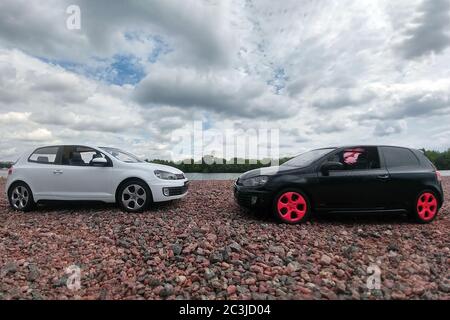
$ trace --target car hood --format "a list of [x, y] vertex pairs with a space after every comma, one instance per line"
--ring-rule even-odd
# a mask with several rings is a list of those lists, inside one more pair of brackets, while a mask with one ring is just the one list
[[248, 171], [243, 174], [238, 178], [241, 179], [246, 179], [254, 177], [263, 175], [266, 176], [270, 176], [275, 175], [282, 172], [289, 171], [294, 169], [293, 167], [283, 166], [272, 166], [270, 167], [265, 167]]
[[146, 162], [142, 162], [140, 163], [130, 163], [126, 164], [137, 169], [142, 169], [151, 171], [158, 170], [166, 171], [175, 174], [180, 174], [184, 173], [180, 170], [174, 167], [169, 166], [160, 164]]

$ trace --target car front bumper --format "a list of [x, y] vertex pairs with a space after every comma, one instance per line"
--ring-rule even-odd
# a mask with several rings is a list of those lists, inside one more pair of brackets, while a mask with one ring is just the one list
[[234, 196], [236, 203], [243, 207], [250, 208], [265, 208], [270, 209], [272, 205], [272, 192], [265, 190], [258, 189], [246, 187], [235, 184], [234, 187]]
[[174, 200], [182, 198], [188, 194], [188, 191], [190, 182], [186, 179], [182, 180], [162, 181], [156, 184], [154, 183], [150, 186], [152, 193], [154, 203], [155, 202], [160, 202]]

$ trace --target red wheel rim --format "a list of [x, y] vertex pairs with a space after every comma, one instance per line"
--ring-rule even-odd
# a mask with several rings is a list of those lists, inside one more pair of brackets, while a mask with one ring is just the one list
[[307, 208], [307, 204], [305, 198], [300, 194], [296, 192], [286, 192], [279, 197], [277, 205], [278, 213], [281, 218], [285, 221], [292, 223], [301, 221], [306, 214]]
[[436, 215], [437, 209], [437, 202], [436, 198], [432, 193], [426, 192], [422, 194], [421, 194], [417, 202], [417, 211], [420, 218], [421, 219], [425, 221], [431, 220]]

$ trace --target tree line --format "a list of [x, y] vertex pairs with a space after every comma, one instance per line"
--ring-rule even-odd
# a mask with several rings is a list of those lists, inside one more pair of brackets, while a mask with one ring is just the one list
[[[214, 158], [215, 162], [211, 164], [211, 156], [205, 156], [201, 162], [196, 163], [193, 159], [189, 159], [180, 163], [166, 160], [157, 159], [149, 161], [150, 162], [172, 166], [177, 168], [184, 172], [209, 173], [241, 173], [250, 170], [270, 166], [270, 161], [264, 160], [236, 159], [238, 158], [230, 159], [228, 162], [220, 158]], [[425, 154], [436, 167], [438, 170], [450, 170], [450, 149], [442, 152], [430, 150], [424, 150]], [[280, 164], [292, 159], [288, 157], [278, 159]]]
[[2, 161], [4, 162], [0, 162], [0, 169], [6, 169], [10, 168], [13, 164], [13, 162], [7, 161]]
[[[148, 162], [156, 163], [175, 167], [184, 172], [191, 173], [240, 173], [259, 168], [271, 166], [271, 161], [266, 159], [262, 160], [242, 159], [234, 158], [227, 161], [224, 159], [218, 158], [214, 158], [215, 161], [211, 161], [211, 158], [205, 157], [200, 161], [196, 162], [192, 159], [188, 159], [181, 162], [176, 162], [158, 159], [151, 160], [145, 160]], [[279, 158], [279, 164], [285, 162], [291, 158]]]
[[443, 152], [435, 151], [425, 150], [425, 154], [436, 167], [437, 169], [442, 170], [450, 170], [450, 149], [447, 149], [449, 150]]

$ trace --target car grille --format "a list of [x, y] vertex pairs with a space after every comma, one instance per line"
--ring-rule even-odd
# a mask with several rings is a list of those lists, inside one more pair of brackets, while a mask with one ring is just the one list
[[169, 196], [172, 196], [181, 195], [187, 192], [188, 190], [188, 184], [183, 185], [185, 186], [177, 187], [170, 187], [168, 188], [169, 192]]

